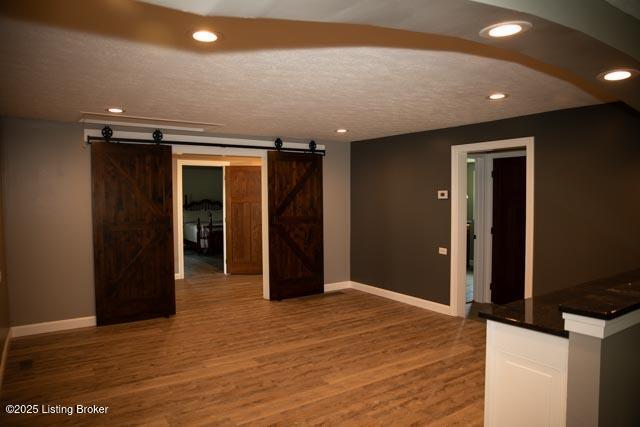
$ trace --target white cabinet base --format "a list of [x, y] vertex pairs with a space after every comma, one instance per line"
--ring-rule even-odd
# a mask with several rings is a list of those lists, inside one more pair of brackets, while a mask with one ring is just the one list
[[485, 394], [485, 426], [525, 427], [558, 426], [565, 426], [566, 422], [568, 343], [568, 339], [523, 328], [488, 320], [487, 326]]

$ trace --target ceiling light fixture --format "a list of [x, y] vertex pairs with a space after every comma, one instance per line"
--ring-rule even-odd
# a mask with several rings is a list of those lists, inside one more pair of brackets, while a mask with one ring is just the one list
[[342, 129], [338, 129], [337, 128], [336, 133], [340, 133], [343, 134], [348, 132], [348, 130], [346, 129], [340, 128]]
[[512, 36], [526, 31], [532, 27], [531, 23], [524, 21], [511, 21], [509, 22], [503, 22], [499, 23], [486, 27], [479, 32], [480, 36], [487, 38], [500, 38]]
[[635, 76], [638, 72], [632, 69], [615, 69], [604, 72], [599, 75], [600, 78], [607, 81], [619, 81], [628, 79], [633, 76]]
[[500, 100], [506, 98], [508, 95], [504, 93], [494, 93], [490, 95], [487, 98], [491, 100]]
[[119, 107], [111, 107], [107, 109], [108, 112], [113, 113], [119, 114], [124, 112], [124, 109]]
[[201, 30], [193, 33], [192, 36], [195, 40], [202, 42], [207, 43], [215, 42], [218, 38], [218, 36], [214, 33], [210, 31], [205, 30]]

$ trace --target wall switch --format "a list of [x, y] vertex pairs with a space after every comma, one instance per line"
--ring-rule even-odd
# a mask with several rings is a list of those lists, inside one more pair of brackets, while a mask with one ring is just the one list
[[439, 247], [438, 249], [438, 253], [441, 255], [447, 255], [448, 251], [449, 250], [445, 247]]
[[448, 199], [448, 191], [446, 190], [438, 190], [437, 193], [438, 199], [442, 200], [444, 199]]

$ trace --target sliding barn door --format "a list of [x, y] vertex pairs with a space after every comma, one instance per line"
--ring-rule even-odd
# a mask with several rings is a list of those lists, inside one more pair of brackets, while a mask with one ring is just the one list
[[269, 257], [270, 299], [282, 299], [320, 293], [324, 291], [323, 264], [323, 210], [322, 157], [318, 155], [270, 151], [268, 155]]
[[262, 247], [261, 172], [261, 166], [230, 166], [225, 168], [226, 221], [227, 225], [226, 249], [227, 269], [228, 274], [262, 274]]
[[118, 323], [170, 315], [175, 314], [174, 264], [172, 222], [172, 175], [171, 148], [166, 146], [134, 145], [99, 142], [91, 145], [92, 170], [95, 284], [96, 313], [98, 325]]

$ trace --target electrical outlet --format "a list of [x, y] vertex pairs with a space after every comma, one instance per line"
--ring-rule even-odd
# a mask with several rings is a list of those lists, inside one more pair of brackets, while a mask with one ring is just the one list
[[446, 190], [438, 190], [437, 192], [437, 196], [439, 200], [444, 200], [448, 199], [448, 191]]
[[438, 249], [438, 253], [441, 255], [447, 255], [448, 253], [448, 249], [445, 247], [439, 247]]

